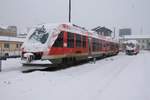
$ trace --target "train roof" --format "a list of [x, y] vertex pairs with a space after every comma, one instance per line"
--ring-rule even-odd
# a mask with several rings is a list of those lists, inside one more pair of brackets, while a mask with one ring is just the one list
[[46, 30], [57, 29], [57, 28], [63, 31], [66, 31], [74, 33], [83, 35], [87, 35], [94, 38], [100, 39], [106, 41], [118, 43], [118, 41], [113, 39], [112, 37], [108, 37], [97, 34], [95, 31], [87, 30], [86, 28], [70, 23], [56, 23], [54, 24], [41, 24], [35, 27], [36, 28], [40, 27], [44, 25], [44, 28], [45, 26]]

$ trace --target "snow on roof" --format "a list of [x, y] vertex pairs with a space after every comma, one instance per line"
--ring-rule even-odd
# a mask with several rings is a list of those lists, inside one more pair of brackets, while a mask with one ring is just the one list
[[123, 37], [120, 37], [121, 40], [121, 38], [128, 39], [148, 39], [149, 38], [150, 40], [150, 35], [127, 35]]
[[13, 41], [20, 42], [24, 42], [25, 38], [12, 37], [6, 36], [0, 36], [0, 41]]
[[7, 29], [7, 26], [1, 25], [0, 24], [0, 28], [5, 29]]
[[127, 40], [129, 41], [124, 41], [124, 43], [131, 43], [135, 44], [139, 43], [135, 40]]

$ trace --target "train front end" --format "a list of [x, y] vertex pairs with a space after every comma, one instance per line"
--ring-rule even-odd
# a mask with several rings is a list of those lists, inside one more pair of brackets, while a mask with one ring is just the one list
[[139, 46], [137, 41], [135, 40], [128, 40], [126, 44], [126, 54], [129, 55], [134, 55], [139, 53]]
[[50, 48], [57, 37], [57, 33], [58, 33], [56, 29], [57, 28], [52, 28], [51, 26], [43, 25], [39, 25], [39, 26], [30, 30], [27, 37], [25, 42], [23, 44], [21, 50], [22, 48], [22, 56], [21, 54], [22, 62], [23, 64], [30, 63], [33, 61], [38, 60], [46, 60], [45, 58], [47, 57], [50, 50]]

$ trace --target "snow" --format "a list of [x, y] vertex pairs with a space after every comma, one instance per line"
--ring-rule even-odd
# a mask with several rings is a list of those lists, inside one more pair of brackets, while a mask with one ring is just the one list
[[81, 65], [76, 66], [61, 70], [48, 72], [40, 71], [36, 71], [29, 73], [22, 73], [21, 71], [30, 68], [28, 67], [22, 67], [21, 62], [20, 64], [20, 59], [9, 59], [5, 61], [2, 61], [2, 72], [0, 72], [0, 98], [3, 100], [11, 100], [9, 99], [18, 100], [61, 100], [117, 100], [150, 100], [150, 85], [149, 87], [150, 81], [150, 67], [149, 69], [150, 64], [149, 59], [150, 55], [150, 51], [141, 51], [138, 55], [130, 56], [123, 54], [125, 53], [120, 53], [119, 55], [99, 60], [95, 63], [88, 63]]
[[0, 36], [0, 41], [13, 41], [20, 42], [24, 42], [25, 38], [12, 37], [8, 36]]
[[121, 39], [149, 39], [150, 37], [150, 35], [146, 35], [142, 34], [143, 35], [126, 35], [122, 37], [118, 37]]
[[137, 44], [139, 43], [135, 40], [127, 40], [129, 41], [124, 41], [124, 43], [130, 43]]
[[7, 29], [8, 27], [0, 24], [0, 29]]

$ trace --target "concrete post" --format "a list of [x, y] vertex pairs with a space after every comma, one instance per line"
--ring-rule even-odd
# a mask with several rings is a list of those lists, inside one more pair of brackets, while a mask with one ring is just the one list
[[2, 64], [2, 60], [0, 58], [0, 73], [2, 70], [2, 66], [1, 68]]

